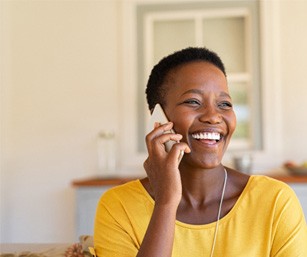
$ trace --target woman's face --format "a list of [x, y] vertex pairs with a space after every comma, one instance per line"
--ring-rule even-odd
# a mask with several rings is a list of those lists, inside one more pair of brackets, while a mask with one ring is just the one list
[[178, 133], [183, 135], [182, 141], [187, 143], [191, 150], [191, 154], [186, 154], [181, 163], [203, 168], [213, 168], [220, 164], [221, 160], [236, 126], [236, 118], [229, 93], [226, 79], [222, 71], [212, 64], [208, 62], [200, 61], [195, 61], [178, 67], [172, 70], [167, 76], [166, 81], [163, 85], [166, 89], [164, 109], [168, 117], [174, 124], [174, 130]]

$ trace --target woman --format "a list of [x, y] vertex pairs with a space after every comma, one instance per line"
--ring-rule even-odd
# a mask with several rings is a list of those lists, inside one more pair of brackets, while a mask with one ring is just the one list
[[[223, 166], [221, 162], [236, 126], [236, 119], [228, 89], [224, 65], [215, 53], [204, 48], [186, 48], [162, 59], [153, 69], [148, 82], [146, 91], [148, 104], [151, 111], [157, 103], [161, 104], [170, 122], [166, 124], [157, 124], [145, 138], [149, 156], [144, 163], [147, 178], [130, 182], [124, 185], [113, 188], [103, 195], [98, 205], [95, 226], [94, 237], [95, 251], [100, 257], [126, 256], [167, 257], [232, 256], [257, 257], [274, 256], [278, 257], [307, 256], [307, 228], [302, 209], [294, 193], [286, 184], [264, 176], [250, 176]], [[172, 147], [167, 153], [163, 144], [170, 140], [177, 141]], [[177, 133], [163, 133], [172, 129]], [[180, 158], [182, 151], [184, 155]]]

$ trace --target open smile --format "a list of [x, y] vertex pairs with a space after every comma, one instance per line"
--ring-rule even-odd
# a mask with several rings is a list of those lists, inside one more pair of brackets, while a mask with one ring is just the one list
[[203, 131], [205, 132], [201, 132], [193, 133], [191, 137], [197, 140], [202, 142], [203, 143], [210, 145], [214, 145], [218, 143], [223, 137], [223, 135], [221, 133], [217, 132], [213, 132]]

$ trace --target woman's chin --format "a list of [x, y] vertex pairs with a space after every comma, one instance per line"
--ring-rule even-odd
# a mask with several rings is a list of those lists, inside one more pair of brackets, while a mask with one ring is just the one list
[[186, 156], [187, 158], [181, 161], [184, 166], [188, 165], [190, 167], [198, 169], [213, 169], [221, 165], [222, 157], [222, 156], [213, 155], [199, 156], [197, 157], [192, 155], [190, 156]]

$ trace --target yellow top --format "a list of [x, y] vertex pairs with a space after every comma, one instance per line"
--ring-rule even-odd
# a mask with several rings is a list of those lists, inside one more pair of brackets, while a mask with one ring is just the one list
[[[301, 206], [293, 190], [286, 184], [268, 177], [253, 175], [249, 180], [243, 192], [230, 212], [220, 220], [214, 256], [221, 257], [264, 257], [268, 256], [281, 257], [307, 257], [307, 226]], [[138, 179], [123, 185], [112, 188], [101, 197], [97, 209], [94, 232], [94, 245], [97, 256], [102, 257], [135, 257], [145, 234], [154, 206], [154, 201], [147, 192]], [[216, 222], [203, 225], [191, 225], [176, 220], [175, 235], [172, 257], [193, 257], [210, 256]]]

